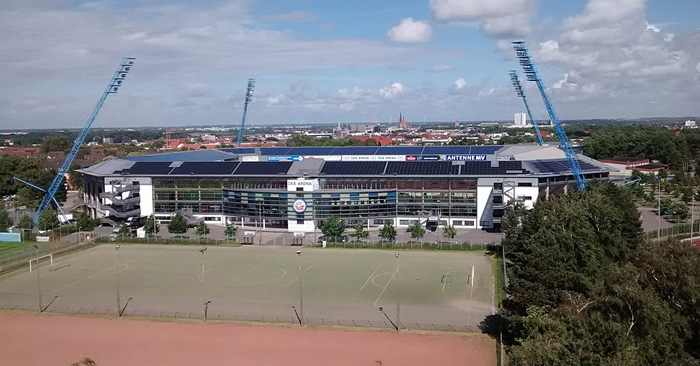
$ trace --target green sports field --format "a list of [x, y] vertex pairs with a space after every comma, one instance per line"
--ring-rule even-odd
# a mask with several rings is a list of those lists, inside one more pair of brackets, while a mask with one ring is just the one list
[[[396, 261], [394, 251], [379, 250], [302, 248], [300, 258], [295, 252], [300, 248], [280, 247], [249, 247], [227, 248], [211, 247], [202, 255], [198, 247], [123, 245], [117, 252], [114, 245], [103, 245], [56, 259], [53, 266], [43, 263], [40, 267], [42, 305], [49, 312], [110, 314], [117, 315], [117, 282], [124, 316], [203, 318], [204, 300], [211, 301], [208, 308], [208, 319], [296, 322], [300, 306], [299, 258], [301, 262], [304, 321], [310, 323], [389, 327], [396, 318], [397, 302], [400, 306], [401, 326], [406, 328], [472, 330], [490, 313], [492, 290], [491, 263], [484, 253], [402, 251]], [[36, 272], [24, 270], [0, 277], [0, 308], [36, 310], [38, 305]], [[470, 278], [473, 265], [476, 270], [472, 287]]]

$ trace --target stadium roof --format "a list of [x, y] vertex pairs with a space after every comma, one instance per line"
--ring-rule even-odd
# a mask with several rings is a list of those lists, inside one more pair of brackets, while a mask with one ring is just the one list
[[[215, 177], [232, 176], [316, 177], [373, 176], [458, 176], [462, 177], [499, 176], [542, 176], [571, 174], [567, 160], [560, 149], [552, 146], [516, 145], [499, 146], [439, 146], [417, 147], [404, 146], [386, 147], [313, 147], [203, 150], [160, 154], [109, 160], [78, 171], [95, 176], [168, 176], [172, 177], [193, 176]], [[611, 167], [579, 154], [579, 163], [584, 174], [610, 172]]]

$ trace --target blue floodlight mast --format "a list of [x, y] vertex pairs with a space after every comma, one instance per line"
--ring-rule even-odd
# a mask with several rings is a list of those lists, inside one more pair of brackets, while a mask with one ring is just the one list
[[588, 183], [582, 173], [576, 154], [573, 150], [572, 146], [558, 118], [547, 92], [534, 64], [531, 59], [528, 50], [523, 41], [513, 42], [513, 47], [526, 76], [527, 80], [536, 82], [538, 88], [542, 97], [560, 143], [561, 147], [564, 151], [579, 190], [583, 190], [588, 187]]
[[69, 169], [88, 133], [91, 126], [98, 114], [108, 95], [117, 93], [124, 80], [133, 65], [135, 58], [129, 57], [124, 57], [121, 62], [118, 69], [113, 76], [80, 133], [74, 142], [72, 147], [65, 160], [59, 169], [51, 184], [47, 190], [38, 208], [33, 221], [36, 224], [40, 215], [50, 204], [54, 200], [54, 196], [63, 180], [65, 175]]
[[240, 147], [241, 141], [242, 143], [243, 134], [248, 106], [249, 102], [251, 101], [255, 85], [255, 78], [249, 78], [248, 81], [245, 99], [243, 112], [242, 119], [238, 134], [237, 143], [236, 147]]
[[518, 76], [516, 70], [510, 70], [509, 74], [513, 86], [514, 86], [516, 93], [518, 97], [522, 98], [528, 115], [533, 125], [537, 138], [539, 147], [543, 145], [543, 140], [537, 122], [534, 118], [532, 114], [523, 89]]

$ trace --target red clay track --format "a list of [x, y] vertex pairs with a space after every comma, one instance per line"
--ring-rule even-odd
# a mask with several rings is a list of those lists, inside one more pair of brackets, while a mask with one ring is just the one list
[[0, 313], [0, 363], [4, 365], [47, 365], [67, 366], [88, 356], [100, 366], [166, 365], [170, 366], [217, 365], [302, 365], [306, 366], [327, 365], [341, 366], [346, 365], [390, 366], [395, 365], [494, 365], [496, 361], [496, 348], [493, 340], [483, 335], [451, 333], [431, 334], [400, 333], [362, 330], [311, 329], [261, 325], [215, 324], [147, 321], [143, 320]]

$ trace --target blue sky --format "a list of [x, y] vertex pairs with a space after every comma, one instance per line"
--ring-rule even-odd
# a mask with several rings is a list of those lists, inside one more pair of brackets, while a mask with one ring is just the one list
[[[696, 102], [700, 99], [700, 2], [693, 0], [568, 0], [448, 0], [320, 1], [314, 0], [138, 1], [3, 0], [0, 9], [0, 129], [81, 127], [122, 55], [137, 57], [137, 64], [119, 94], [110, 97], [96, 123], [95, 127], [238, 124], [247, 77], [256, 77], [257, 85], [248, 120], [253, 124], [383, 121], [396, 121], [400, 112], [412, 121], [507, 120], [523, 108], [509, 85], [508, 70], [518, 66], [508, 43], [516, 38], [526, 40], [562, 118], [571, 119], [700, 115]], [[525, 87], [538, 119], [547, 116], [533, 86]]]

